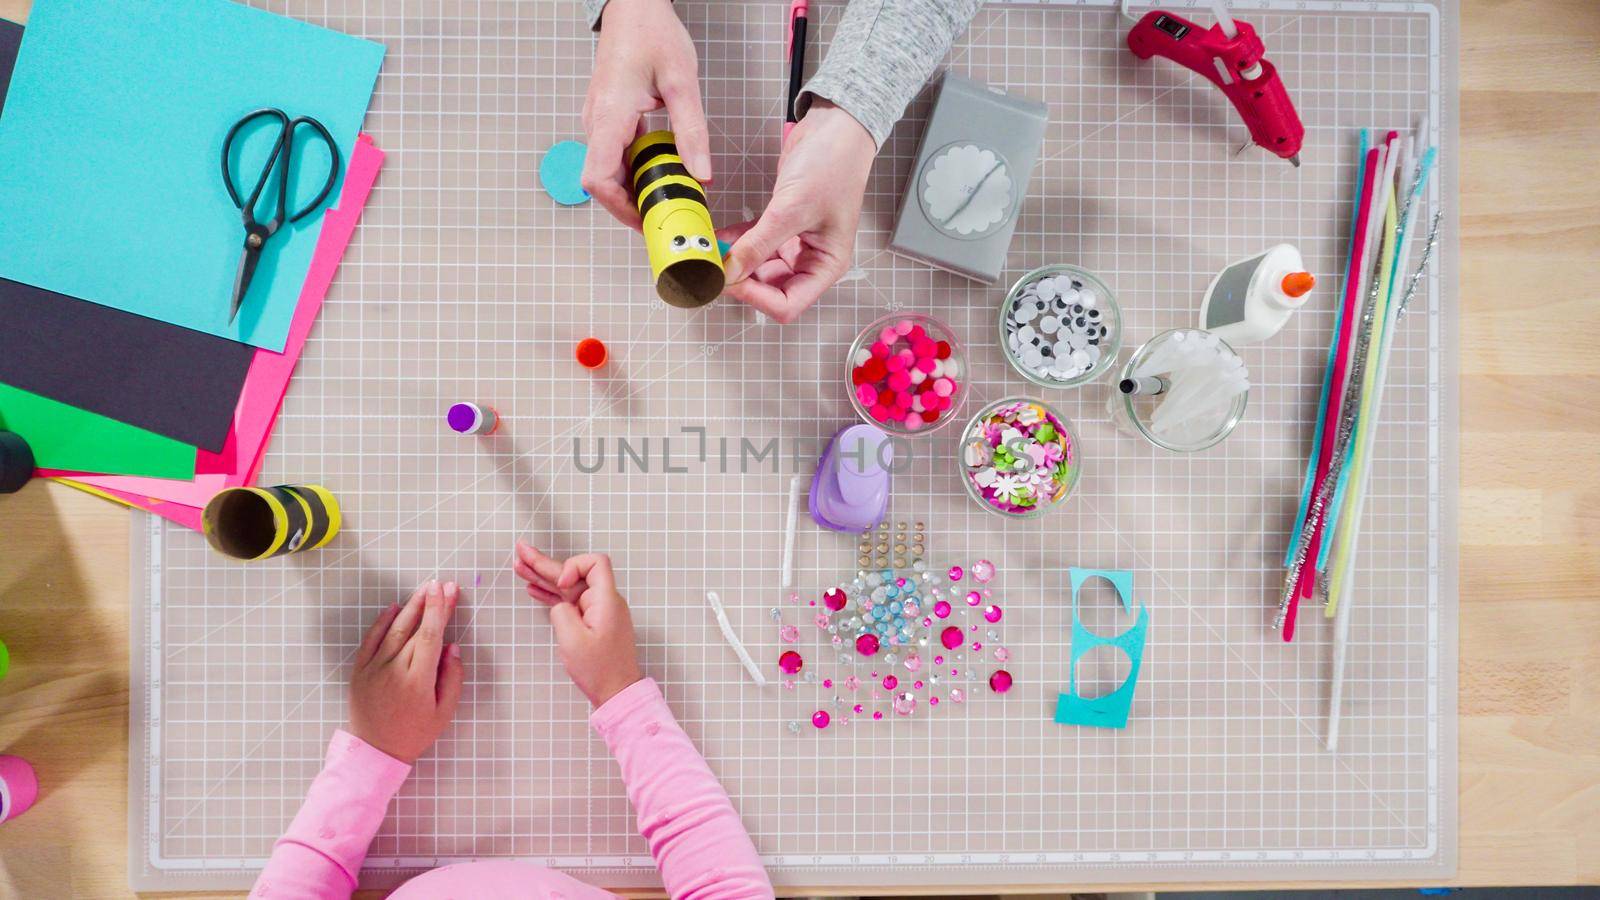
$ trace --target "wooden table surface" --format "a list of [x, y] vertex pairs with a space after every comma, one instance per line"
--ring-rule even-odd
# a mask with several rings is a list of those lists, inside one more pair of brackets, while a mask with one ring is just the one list
[[[1461, 55], [1461, 352], [1460, 873], [1455, 883], [1473, 885], [1600, 883], [1600, 468], [1600, 107], [1600, 4], [1590, 0], [1464, 0]], [[129, 688], [128, 511], [60, 485], [37, 483], [0, 500], [0, 635], [11, 648], [12, 672], [0, 685], [0, 749], [32, 761], [43, 785], [39, 804], [21, 819], [0, 825], [0, 895], [33, 898], [127, 896], [127, 753]], [[0, 0], [0, 17], [24, 20], [29, 0]]]

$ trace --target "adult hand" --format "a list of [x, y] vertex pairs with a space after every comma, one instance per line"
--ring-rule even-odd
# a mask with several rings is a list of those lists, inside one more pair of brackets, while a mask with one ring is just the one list
[[728, 284], [724, 293], [752, 306], [781, 323], [791, 323], [847, 272], [852, 258], [856, 231], [867, 180], [877, 150], [869, 132], [846, 111], [819, 97], [791, 132], [779, 163], [778, 176], [772, 197], [759, 219], [722, 230], [720, 237], [734, 242], [727, 259]]
[[520, 540], [516, 545], [515, 573], [526, 580], [528, 594], [548, 605], [561, 659], [570, 678], [596, 708], [643, 677], [638, 664], [634, 630], [626, 601], [617, 590], [609, 558], [603, 554], [587, 553], [561, 561], [553, 559]]
[[666, 107], [679, 151], [690, 174], [705, 185], [712, 181], [708, 132], [697, 80], [697, 59], [693, 42], [668, 0], [609, 0], [604, 10], [594, 68], [582, 115], [588, 146], [581, 183], [619, 222], [639, 230], [641, 219], [631, 199], [624, 162], [625, 149], [642, 132], [643, 114]]
[[433, 744], [451, 720], [462, 691], [464, 671], [459, 644], [443, 645], [443, 634], [460, 596], [456, 584], [430, 580], [417, 588], [403, 608], [392, 603], [369, 628], [358, 650], [350, 688], [350, 732], [371, 746], [410, 765]]

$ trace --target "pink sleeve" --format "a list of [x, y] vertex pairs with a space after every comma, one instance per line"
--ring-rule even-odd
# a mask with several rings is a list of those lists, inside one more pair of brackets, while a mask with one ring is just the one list
[[389, 802], [410, 772], [410, 767], [342, 730], [337, 730], [329, 746], [324, 767], [310, 787], [305, 802], [283, 837], [275, 845], [272, 855], [250, 893], [250, 898], [349, 898], [356, 887], [358, 875], [370, 843], [385, 816]]
[[735, 898], [772, 898], [775, 893], [754, 846], [728, 796], [691, 740], [676, 722], [656, 682], [646, 678], [619, 692], [593, 713], [590, 721], [620, 763], [622, 778], [637, 815], [639, 830], [647, 841], [669, 895], [680, 900], [731, 900]]

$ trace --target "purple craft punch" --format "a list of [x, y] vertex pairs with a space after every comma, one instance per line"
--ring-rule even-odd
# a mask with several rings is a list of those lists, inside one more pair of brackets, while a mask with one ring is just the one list
[[849, 533], [862, 533], [875, 526], [885, 518], [889, 494], [890, 472], [893, 462], [893, 447], [887, 434], [873, 425], [857, 424], [843, 429], [834, 436], [819, 461], [809, 492], [809, 513], [818, 525], [831, 530]]

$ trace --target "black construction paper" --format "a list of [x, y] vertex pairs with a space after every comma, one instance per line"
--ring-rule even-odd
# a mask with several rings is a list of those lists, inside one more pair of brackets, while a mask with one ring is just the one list
[[0, 382], [211, 451], [220, 451], [224, 445], [255, 347], [0, 278]]
[[23, 26], [0, 18], [0, 111], [3, 111], [4, 101], [15, 64], [23, 33]]

